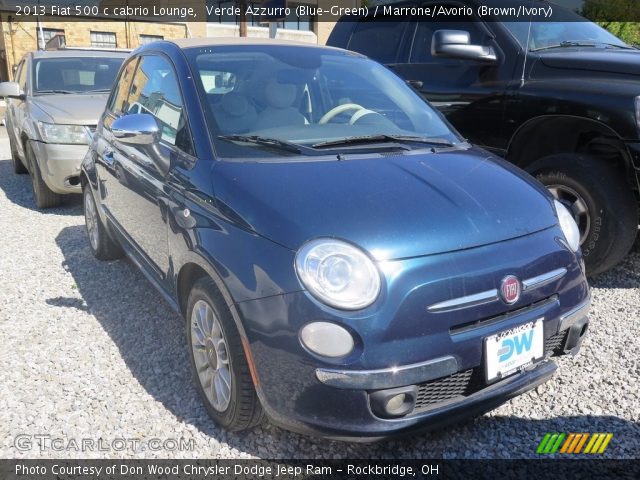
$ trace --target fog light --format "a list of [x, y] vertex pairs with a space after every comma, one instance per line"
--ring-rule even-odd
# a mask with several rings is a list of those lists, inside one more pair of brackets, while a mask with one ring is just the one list
[[303, 327], [300, 333], [300, 338], [303, 345], [312, 352], [322, 356], [334, 358], [346, 356], [353, 350], [354, 344], [353, 336], [344, 328], [332, 323], [326, 322], [314, 322]]
[[393, 413], [399, 409], [404, 405], [406, 399], [406, 395], [403, 393], [391, 397], [386, 404], [386, 409], [389, 413]]
[[418, 394], [418, 388], [414, 385], [408, 386], [376, 391], [370, 394], [370, 403], [372, 411], [378, 416], [384, 418], [394, 418], [404, 416], [410, 414], [413, 410], [415, 406]]

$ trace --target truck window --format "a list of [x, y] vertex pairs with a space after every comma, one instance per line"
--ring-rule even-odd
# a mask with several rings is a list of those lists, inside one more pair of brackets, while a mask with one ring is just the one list
[[381, 63], [393, 63], [396, 61], [404, 32], [410, 23], [407, 19], [395, 17], [393, 18], [364, 19], [357, 24], [353, 32], [349, 42], [348, 49], [364, 54]]

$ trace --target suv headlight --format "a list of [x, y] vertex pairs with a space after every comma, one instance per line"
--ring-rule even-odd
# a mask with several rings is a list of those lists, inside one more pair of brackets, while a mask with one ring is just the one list
[[38, 122], [38, 125], [42, 139], [47, 143], [66, 144], [89, 144], [90, 136], [87, 127], [80, 125], [66, 125], [54, 124], [42, 122]]
[[328, 305], [341, 309], [350, 310], [362, 309], [372, 304], [379, 295], [381, 283], [380, 274], [372, 260], [360, 249], [346, 242], [329, 238], [312, 240], [301, 247], [297, 254], [295, 262], [297, 273], [303, 285], [317, 298]]
[[559, 221], [560, 226], [563, 232], [568, 245], [573, 251], [577, 251], [580, 246], [580, 234], [578, 226], [570, 212], [563, 204], [556, 200], [553, 200]]

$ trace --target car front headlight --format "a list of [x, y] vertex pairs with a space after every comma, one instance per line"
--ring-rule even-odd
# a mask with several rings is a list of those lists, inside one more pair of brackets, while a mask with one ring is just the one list
[[313, 295], [325, 304], [341, 309], [350, 310], [362, 309], [372, 304], [379, 295], [381, 284], [380, 274], [372, 260], [360, 249], [344, 241], [326, 238], [313, 240], [307, 243], [298, 251], [295, 262], [297, 273], [302, 283], [309, 291]]
[[80, 125], [66, 125], [54, 124], [42, 122], [38, 122], [40, 133], [42, 138], [46, 143], [67, 144], [89, 144], [90, 138], [87, 127]]
[[577, 251], [580, 246], [580, 234], [578, 226], [569, 210], [564, 205], [558, 201], [554, 200], [555, 207], [559, 221], [560, 226], [563, 232], [568, 245], [573, 251]]

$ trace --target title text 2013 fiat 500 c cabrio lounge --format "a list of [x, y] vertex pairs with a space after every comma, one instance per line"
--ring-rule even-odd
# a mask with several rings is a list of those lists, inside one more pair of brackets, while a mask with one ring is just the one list
[[590, 295], [579, 247], [579, 232], [571, 214], [536, 181], [512, 165], [465, 142], [441, 116], [396, 75], [364, 56], [338, 49], [270, 41], [209, 39], [155, 42], [138, 49], [124, 63], [85, 160], [82, 177], [86, 223], [92, 252], [100, 259], [113, 259], [126, 253], [184, 318], [196, 384], [211, 417], [226, 429], [239, 430], [256, 425], [264, 416], [287, 429], [337, 438], [373, 439], [423, 428], [433, 428], [487, 411], [551, 378], [556, 367], [551, 356], [577, 352], [587, 328]]

